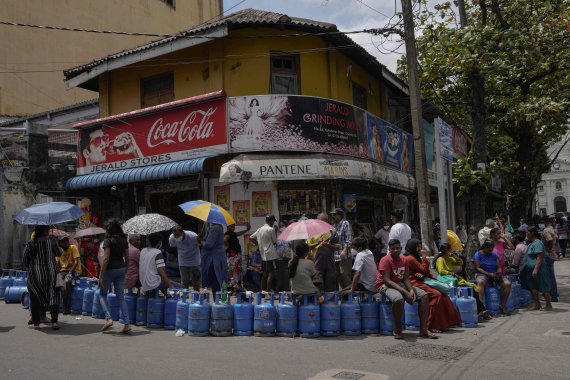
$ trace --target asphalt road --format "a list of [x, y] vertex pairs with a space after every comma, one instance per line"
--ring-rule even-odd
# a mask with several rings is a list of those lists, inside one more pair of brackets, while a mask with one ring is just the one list
[[219, 337], [175, 337], [173, 331], [158, 330], [136, 327], [131, 337], [117, 334], [121, 326], [117, 326], [109, 333], [98, 332], [103, 322], [89, 317], [61, 316], [61, 330], [54, 331], [47, 327], [37, 330], [29, 329], [26, 324], [29, 314], [18, 305], [6, 305], [0, 302], [0, 379], [116, 379], [178, 378], [182, 376], [199, 379], [304, 379], [314, 377], [328, 370], [321, 378], [327, 378], [340, 372], [346, 372], [336, 378], [359, 378], [357, 373], [368, 372], [362, 379], [382, 378], [380, 374], [387, 375], [391, 379], [570, 379], [570, 259], [555, 263], [561, 296], [553, 311], [520, 311], [509, 317], [497, 318], [474, 329], [457, 329], [441, 335], [439, 341], [418, 339], [416, 332], [406, 332], [403, 344], [390, 337], [369, 335], [365, 336], [311, 339], [295, 338]]

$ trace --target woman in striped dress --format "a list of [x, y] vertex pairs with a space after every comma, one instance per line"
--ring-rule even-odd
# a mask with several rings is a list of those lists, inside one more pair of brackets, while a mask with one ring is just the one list
[[58, 321], [59, 307], [63, 300], [61, 288], [56, 288], [56, 277], [59, 272], [58, 266], [55, 257], [61, 255], [61, 251], [55, 239], [51, 238], [48, 234], [49, 230], [49, 226], [41, 225], [35, 227], [33, 239], [26, 244], [23, 256], [23, 263], [28, 269], [28, 274], [27, 285], [30, 296], [30, 309], [32, 316], [32, 322], [35, 329], [39, 328], [41, 315], [48, 307], [51, 315], [51, 323], [53, 329], [59, 329]]

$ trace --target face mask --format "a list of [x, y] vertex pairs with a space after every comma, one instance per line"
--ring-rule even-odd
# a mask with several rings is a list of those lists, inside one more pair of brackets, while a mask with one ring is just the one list
[[175, 240], [179, 242], [181, 242], [183, 239], [183, 235], [179, 236], [181, 237], [176, 237]]
[[95, 239], [94, 238], [93, 243], [98, 243], [99, 241], [99, 239]]
[[383, 226], [384, 230], [389, 230], [390, 228], [390, 226], [384, 226], [384, 228]]

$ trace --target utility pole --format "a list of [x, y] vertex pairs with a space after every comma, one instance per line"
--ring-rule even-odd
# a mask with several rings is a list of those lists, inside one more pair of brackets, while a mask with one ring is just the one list
[[[431, 225], [432, 220], [429, 205], [429, 189], [423, 131], [421, 97], [419, 85], [419, 78], [415, 34], [412, 5], [411, 0], [401, 0], [404, 24], [404, 35], [408, 73], [411, 120], [412, 122], [414, 145], [414, 154], [420, 218], [421, 237], [424, 247], [428, 249], [432, 254], [435, 254], [434, 250], [433, 229]], [[438, 173], [438, 175], [443, 175], [443, 173]]]

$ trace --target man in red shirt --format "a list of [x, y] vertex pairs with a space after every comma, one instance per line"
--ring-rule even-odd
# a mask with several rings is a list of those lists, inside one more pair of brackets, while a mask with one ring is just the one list
[[399, 240], [392, 239], [388, 242], [389, 250], [388, 254], [381, 259], [379, 265], [376, 282], [381, 294], [389, 299], [392, 303], [393, 321], [394, 328], [393, 333], [395, 339], [403, 339], [401, 322], [404, 305], [404, 300], [410, 304], [417, 302], [419, 303], [420, 331], [420, 336], [425, 338], [434, 339], [439, 338], [428, 330], [427, 323], [429, 308], [429, 301], [427, 293], [421, 289], [413, 287], [409, 279], [408, 265], [406, 260], [400, 256], [402, 248]]

